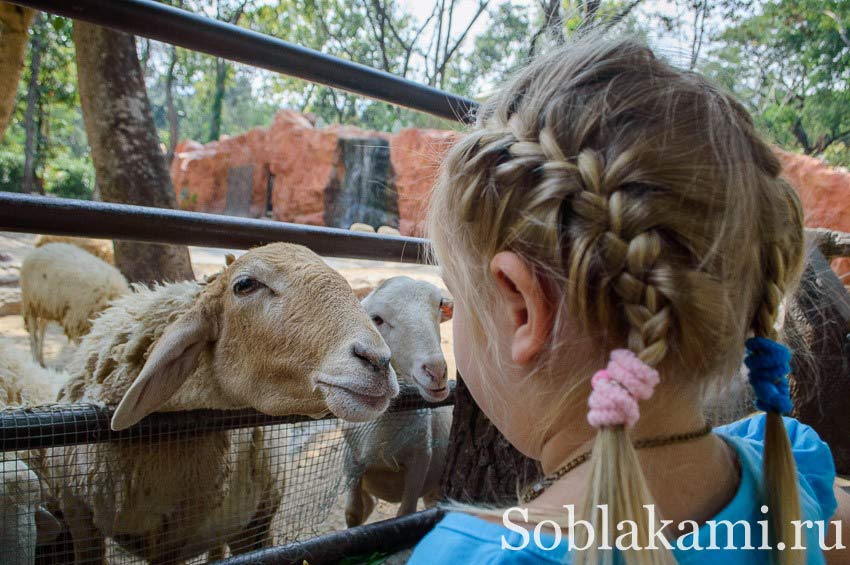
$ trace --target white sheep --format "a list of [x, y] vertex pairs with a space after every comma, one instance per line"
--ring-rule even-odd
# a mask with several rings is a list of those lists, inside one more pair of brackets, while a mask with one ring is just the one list
[[64, 243], [74, 245], [86, 251], [111, 265], [115, 264], [113, 244], [111, 240], [96, 239], [68, 236], [46, 235], [39, 235], [34, 242], [34, 247], [38, 248], [51, 243]]
[[78, 341], [90, 329], [92, 318], [105, 308], [110, 301], [129, 292], [129, 287], [124, 277], [115, 267], [74, 245], [63, 243], [49, 243], [30, 252], [22, 262], [20, 278], [23, 317], [29, 334], [32, 356], [35, 361], [44, 366], [43, 352], [45, 331], [49, 321], [59, 322], [69, 340]]
[[[113, 430], [128, 428], [152, 412], [203, 408], [222, 409], [253, 408], [270, 415], [333, 413], [344, 420], [365, 421], [379, 416], [399, 390], [395, 374], [389, 363], [390, 351], [344, 279], [307, 248], [279, 243], [250, 250], [207, 281], [174, 283], [137, 291], [120, 299], [98, 317], [69, 364], [71, 379], [60, 399], [118, 406], [112, 418]], [[111, 537], [127, 551], [152, 563], [182, 561], [227, 544], [234, 555], [271, 544], [270, 524], [281, 499], [273, 446], [262, 428], [194, 433], [190, 439], [160, 437], [62, 448], [67, 466], [52, 482], [59, 492], [62, 511], [73, 538], [76, 562], [104, 562], [104, 537]]]
[[[45, 479], [47, 474], [43, 450], [34, 451], [0, 452], [0, 563], [14, 565], [30, 565], [35, 562], [36, 546], [51, 541], [59, 532], [59, 522], [44, 508], [50, 494]], [[38, 406], [54, 402], [65, 376], [60, 373], [45, 369], [31, 361], [26, 354], [20, 352], [8, 341], [0, 340], [0, 409]]]
[[[414, 513], [419, 497], [425, 497], [427, 504], [434, 500], [445, 461], [451, 418], [450, 408], [391, 413], [381, 416], [375, 423], [344, 426], [343, 431], [349, 449], [346, 460], [346, 478], [349, 484], [345, 515], [348, 527], [362, 524], [368, 517], [375, 505], [374, 497], [399, 504], [398, 516]], [[442, 401], [448, 394], [447, 365], [441, 350], [439, 325], [452, 317], [453, 305], [433, 284], [404, 277], [394, 277], [383, 282], [362, 300], [362, 304], [392, 351], [391, 362], [402, 384], [412, 385], [425, 400], [432, 402]]]

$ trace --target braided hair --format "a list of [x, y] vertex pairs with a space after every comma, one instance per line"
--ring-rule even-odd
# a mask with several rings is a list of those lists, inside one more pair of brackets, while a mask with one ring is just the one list
[[[675, 68], [658, 58], [642, 42], [630, 38], [606, 39], [592, 35], [533, 60], [480, 108], [474, 128], [447, 154], [431, 199], [428, 224], [433, 252], [461, 299], [471, 303], [469, 323], [473, 350], [487, 351], [497, 346], [487, 339], [488, 313], [483, 304], [493, 296], [487, 277], [489, 261], [500, 251], [514, 251], [560, 291], [559, 321], [549, 343], [551, 354], [540, 359], [540, 366], [561, 383], [565, 403], [574, 401], [576, 392], [589, 390], [575, 382], [575, 369], [558, 362], [560, 327], [568, 322], [597, 337], [605, 350], [623, 346], [661, 374], [661, 387], [686, 381], [700, 385], [733, 375], [740, 365], [747, 334], [772, 337], [780, 301], [801, 271], [803, 251], [802, 213], [796, 193], [779, 177], [780, 165], [741, 104], [697, 74]], [[596, 529], [601, 525], [598, 504], [609, 504], [609, 527], [623, 520], [636, 521], [642, 536], [648, 531], [643, 505], [653, 501], [626, 430], [621, 426], [599, 429], [594, 448], [586, 511]], [[765, 459], [773, 522], [785, 524], [800, 515], [790, 445], [780, 416], [771, 414]], [[672, 563], [669, 552], [624, 552], [629, 563]], [[588, 564], [612, 559], [591, 549], [578, 557]], [[795, 552], [783, 552], [776, 560], [787, 565], [799, 559]], [[787, 528], [775, 525], [772, 535], [789, 543]]]

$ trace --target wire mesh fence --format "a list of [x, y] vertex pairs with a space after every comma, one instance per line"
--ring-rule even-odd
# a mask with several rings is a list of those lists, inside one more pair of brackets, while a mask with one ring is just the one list
[[[378, 449], [371, 449], [367, 456], [400, 468], [395, 456], [400, 446], [417, 441], [420, 448], [441, 449], [447, 437], [417, 434], [415, 425], [435, 412], [412, 391], [405, 391], [378, 422], [354, 424], [331, 418], [270, 417], [251, 411], [195, 411], [186, 413], [156, 414], [130, 429], [115, 433], [108, 429], [110, 409], [89, 405], [53, 405], [34, 409], [0, 410], [0, 538], [0, 564], [37, 563], [202, 563], [345, 528], [344, 514], [345, 492], [352, 486], [353, 472], [372, 463], [357, 446], [373, 440], [380, 427]], [[448, 405], [435, 410], [450, 411]]]

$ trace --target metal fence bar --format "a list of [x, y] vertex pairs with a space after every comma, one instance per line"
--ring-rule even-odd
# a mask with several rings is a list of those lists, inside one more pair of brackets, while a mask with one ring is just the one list
[[424, 248], [426, 239], [373, 234], [338, 229], [301, 225], [275, 221], [241, 218], [223, 215], [191, 212], [140, 206], [55, 198], [0, 192], [0, 230], [19, 232], [80, 236], [148, 242], [244, 249], [267, 243], [279, 241], [301, 244], [324, 256], [418, 263], [424, 262]]
[[352, 559], [361, 558], [364, 564], [374, 552], [391, 553], [412, 547], [438, 523], [445, 513], [439, 508], [433, 508], [405, 516], [381, 521], [319, 536], [310, 539], [256, 551], [215, 562], [221, 565], [284, 565], [323, 564], [336, 563], [347, 557]]
[[173, 44], [192, 50], [293, 76], [383, 101], [404, 106], [454, 121], [469, 121], [476, 102], [363, 65], [348, 61], [230, 24], [195, 14], [150, 0], [13, 0], [13, 3], [119, 30], [128, 33]]
[[[121, 440], [133, 440], [146, 441], [159, 437], [172, 437], [178, 433], [185, 435], [205, 432], [334, 419], [333, 415], [316, 418], [302, 415], [270, 416], [252, 409], [230, 410], [201, 409], [188, 411], [151, 414], [134, 426], [117, 432], [110, 429], [110, 421], [115, 408], [79, 403], [68, 403], [33, 408], [0, 410], [0, 452], [97, 443]], [[450, 393], [443, 401], [431, 403], [423, 399], [413, 387], [405, 387], [388, 409], [388, 413], [453, 405], [455, 394], [455, 382], [449, 381]]]

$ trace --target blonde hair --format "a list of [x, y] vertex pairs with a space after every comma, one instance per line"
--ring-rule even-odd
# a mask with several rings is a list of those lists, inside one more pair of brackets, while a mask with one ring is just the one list
[[[539, 276], [564, 292], [548, 353], [540, 357], [535, 373], [545, 373], [565, 403], [586, 402], [588, 383], [556, 358], [568, 346], [560, 336], [567, 320], [600, 343], [601, 352], [625, 346], [661, 373], [662, 387], [684, 382], [702, 387], [738, 371], [748, 333], [772, 338], [780, 302], [801, 271], [803, 256], [802, 209], [796, 193], [780, 177], [780, 162], [756, 131], [743, 105], [698, 74], [671, 67], [637, 39], [606, 39], [593, 34], [534, 60], [480, 107], [474, 127], [447, 155], [431, 200], [428, 223], [434, 253], [468, 315], [470, 350], [497, 360], [485, 330], [492, 322], [486, 304], [497, 296], [488, 265], [495, 254], [509, 249], [524, 258]], [[599, 429], [594, 445], [586, 510], [596, 528], [601, 525], [597, 504], [609, 504], [609, 525], [632, 519], [647, 533], [643, 505], [653, 501], [627, 433], [622, 426]], [[793, 540], [790, 521], [800, 516], [794, 461], [781, 416], [768, 414], [765, 453], [765, 498], [771, 509], [773, 543]], [[628, 551], [623, 556], [630, 565], [672, 562], [670, 552]], [[594, 563], [612, 558], [591, 550], [577, 556], [581, 562]], [[799, 551], [774, 554], [782, 565], [800, 562]]]

